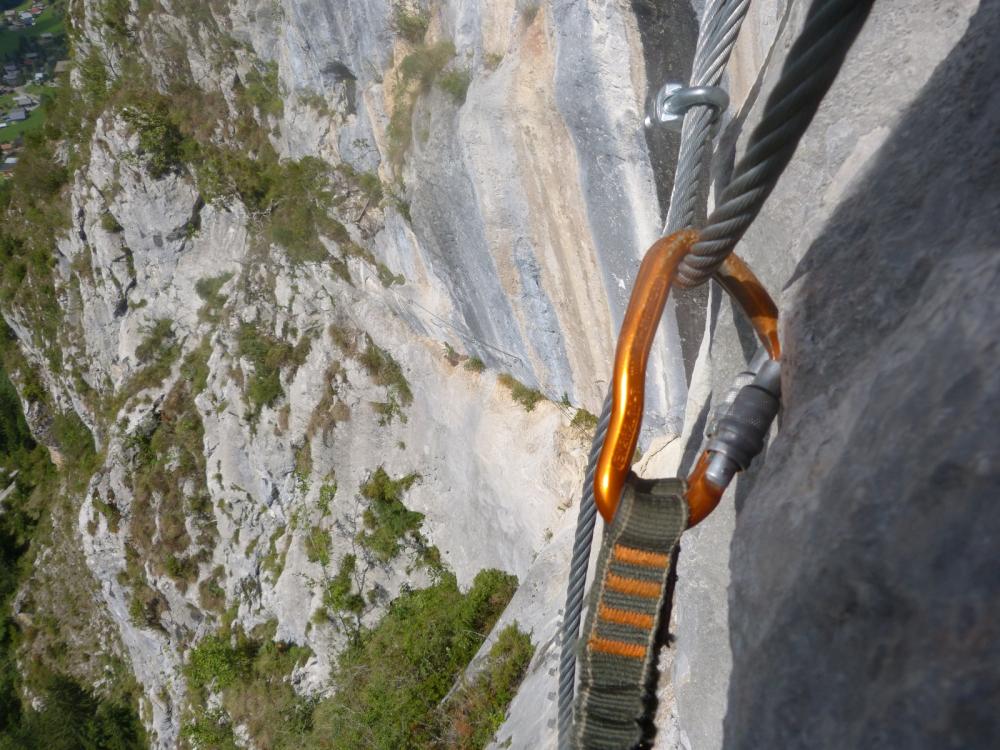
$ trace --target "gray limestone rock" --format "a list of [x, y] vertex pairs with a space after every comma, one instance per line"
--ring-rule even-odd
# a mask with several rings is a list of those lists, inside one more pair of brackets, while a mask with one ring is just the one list
[[[388, 120], [400, 102], [399, 65], [415, 49], [393, 30], [393, 3], [381, 0], [239, 0], [210, 6], [218, 28], [190, 23], [166, 0], [160, 27], [139, 39], [156, 69], [167, 34], [187, 45], [193, 81], [235, 105], [237, 78], [265, 62], [275, 63], [285, 107], [262, 123], [282, 160], [315, 157], [377, 176], [387, 200], [339, 206], [349, 238], [406, 283], [384, 285], [384, 271], [355, 253], [337, 274], [329, 262], [292, 263], [280, 247], [268, 245], [239, 201], [204, 206], [190, 175], [148, 176], [123, 118], [104, 115], [72, 187], [72, 230], [59, 242], [57, 273], [73, 329], [64, 350], [83, 382], [95, 390], [121, 389], [142, 369], [136, 351], [156, 321], [167, 318], [183, 356], [206, 342], [208, 383], [193, 403], [204, 427], [205, 487], [218, 536], [188, 590], [145, 570], [167, 606], [159, 630], [133, 623], [125, 571], [128, 527], [112, 528], [100, 504], [131, 511], [129, 440], [152, 424], [181, 368], [139, 394], [96, 435], [105, 460], [79, 507], [80, 543], [152, 709], [145, 719], [158, 749], [176, 747], [186, 692], [181, 669], [192, 641], [215, 626], [215, 616], [199, 601], [198, 586], [214, 575], [244, 629], [276, 620], [278, 638], [310, 646], [316, 654], [292, 678], [301, 694], [320, 695], [347, 636], [315, 615], [329, 570], [306, 553], [305, 537], [314, 527], [330, 534], [333, 564], [356, 549], [361, 483], [380, 464], [393, 476], [419, 472], [406, 506], [425, 515], [422, 532], [465, 586], [485, 566], [515, 572], [523, 584], [497, 627], [516, 621], [532, 633], [537, 650], [495, 746], [553, 747], [558, 626], [587, 443], [561, 399], [597, 412], [606, 388], [614, 340], [640, 254], [658, 235], [674, 138], [640, 131], [644, 98], [666, 76], [683, 78], [701, 2], [444, 2], [429, 5], [428, 41], [452, 40], [458, 52], [451, 69], [471, 74], [464, 101], [433, 85], [415, 98], [410, 149], [401, 167], [389, 163]], [[903, 0], [877, 7], [779, 185], [738, 249], [779, 301], [783, 316], [785, 408], [773, 443], [707, 522], [683, 538], [673, 624], [676, 644], [664, 654], [659, 749], [995, 746], [1000, 578], [996, 570], [998, 473], [997, 224], [1000, 219], [996, 37], [1000, 20], [996, 2]], [[748, 326], [716, 287], [668, 306], [651, 364], [643, 473], [664, 476], [688, 471], [713, 406], [756, 349]], [[805, 3], [754, 2], [725, 80], [732, 97], [713, 170], [716, 191], [723, 185], [804, 18]], [[242, 381], [249, 367], [237, 340], [242, 323], [252, 323], [291, 346], [307, 336], [312, 342], [301, 363], [280, 373], [281, 397], [251, 420]], [[389, 351], [414, 391], [405, 421], [379, 417], [386, 390], [336, 339], [336, 330]], [[19, 310], [3, 311], [57, 409], [75, 409], [92, 428], [99, 422], [73, 373], [51, 370]], [[379, 596], [362, 621], [370, 627], [404, 586], [430, 583], [411, 549], [369, 573]], [[103, 50], [115, 74], [121, 62], [93, 7], [84, 3], [79, 50]], [[502, 371], [541, 388], [550, 399], [526, 413], [497, 378]], [[224, 323], [207, 320], [198, 281], [226, 276]], [[490, 366], [479, 374], [446, 361], [445, 344]], [[334, 476], [339, 487], [331, 511], [319, 511], [320, 488]], [[28, 418], [43, 441], [52, 415], [35, 405]], [[212, 34], [224, 30], [233, 56], [220, 63]], [[317, 430], [335, 395], [340, 421]], [[496, 630], [470, 668], [480, 669]], [[274, 547], [284, 564], [264, 565]]]
[[[788, 747], [985, 748], [1000, 742], [1000, 723], [993, 708], [999, 699], [1000, 573], [996, 565], [1000, 519], [993, 506], [1000, 493], [1000, 438], [994, 418], [1000, 408], [997, 283], [1000, 279], [1000, 254], [995, 232], [1000, 215], [1000, 106], [995, 95], [1000, 63], [995, 44], [1000, 18], [996, 3], [876, 8], [818, 124], [820, 132], [853, 129], [844, 151], [862, 148], [865, 120], [879, 115], [871, 105], [894, 79], [897, 116], [871, 125], [887, 129], [878, 147], [865, 152], [863, 170], [815, 234], [794, 246], [795, 265], [785, 286], [785, 408], [780, 429], [752, 488], [737, 505], [729, 608], [733, 662], [723, 745], [728, 748]], [[789, 199], [802, 178], [793, 172], [760, 221], [773, 234], [790, 236], [812, 212], [808, 201]], [[834, 186], [841, 168], [828, 166]], [[910, 68], [906, 81], [893, 68]], [[918, 65], [931, 75], [915, 76]]]

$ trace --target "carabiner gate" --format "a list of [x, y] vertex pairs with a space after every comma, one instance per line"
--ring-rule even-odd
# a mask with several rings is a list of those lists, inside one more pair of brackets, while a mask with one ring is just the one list
[[[612, 391], [612, 404], [608, 431], [598, 460], [594, 482], [595, 504], [607, 523], [613, 519], [637, 444], [643, 416], [645, 379], [650, 350], [680, 261], [699, 239], [695, 230], [684, 230], [657, 241], [646, 254], [640, 266], [623, 322], [616, 350]], [[746, 264], [732, 253], [716, 274], [715, 278], [747, 316], [772, 361], [780, 360], [780, 345], [777, 334], [778, 311], [770, 296]], [[702, 453], [688, 479], [686, 497], [689, 508], [688, 528], [701, 521], [716, 507], [734, 471], [743, 469], [748, 461], [741, 456], [727, 465], [714, 457], [731, 453], [721, 441], [713, 441]], [[763, 407], [776, 409], [776, 401]]]

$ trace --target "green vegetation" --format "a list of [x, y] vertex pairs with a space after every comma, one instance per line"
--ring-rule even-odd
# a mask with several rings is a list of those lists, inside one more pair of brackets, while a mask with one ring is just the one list
[[513, 376], [507, 373], [503, 373], [498, 376], [498, 382], [510, 390], [512, 398], [518, 403], [527, 411], [532, 411], [538, 403], [546, 398], [541, 392], [535, 389], [530, 388], [514, 378]]
[[103, 0], [99, 7], [101, 21], [106, 31], [113, 41], [120, 46], [128, 43], [131, 36], [131, 30], [128, 25], [128, 21], [131, 8], [129, 0]]
[[444, 341], [445, 359], [452, 367], [455, 367], [462, 362], [463, 358], [454, 348], [450, 343]]
[[110, 750], [138, 750], [148, 747], [143, 728], [133, 708], [122, 704], [102, 700], [73, 680], [64, 676], [51, 676], [41, 687], [44, 705], [40, 711], [15, 709], [16, 713], [0, 717], [0, 748], [12, 750], [77, 750], [81, 748], [106, 748]]
[[359, 355], [359, 360], [366, 371], [378, 385], [385, 386], [397, 396], [404, 405], [410, 405], [413, 399], [412, 392], [399, 364], [387, 351], [377, 346], [371, 338], [366, 334], [366, 349]]
[[51, 365], [61, 367], [61, 348], [56, 345], [63, 311], [57, 300], [51, 248], [55, 246], [57, 234], [68, 224], [68, 212], [60, 191], [68, 176], [67, 171], [56, 163], [51, 151], [29, 145], [21, 154], [12, 180], [0, 183], [0, 213], [5, 218], [0, 224], [0, 300], [6, 307], [20, 310], [33, 324], [33, 334], [39, 344], [47, 345]]
[[430, 19], [428, 14], [420, 9], [412, 10], [402, 5], [397, 5], [394, 11], [394, 27], [397, 33], [412, 44], [422, 44], [429, 26]]
[[422, 91], [428, 91], [437, 77], [455, 56], [456, 52], [454, 44], [450, 41], [444, 40], [431, 45], [419, 47], [405, 57], [400, 63], [399, 72], [403, 83], [417, 82]]
[[199, 189], [206, 202], [224, 202], [231, 198], [239, 198], [257, 218], [264, 236], [287, 249], [291, 261], [298, 263], [323, 261], [329, 255], [318, 235], [336, 236], [337, 224], [328, 214], [333, 205], [331, 182], [333, 170], [320, 159], [307, 157], [297, 161], [279, 162], [268, 142], [261, 145], [261, 154], [256, 160], [240, 150], [207, 146], [191, 143], [188, 148]]
[[597, 426], [598, 422], [598, 417], [583, 408], [579, 408], [576, 412], [571, 422], [572, 426], [578, 428], [587, 433], [593, 433]]
[[332, 503], [335, 497], [337, 490], [337, 484], [335, 478], [331, 476], [320, 488], [319, 497], [317, 505], [323, 517], [330, 513]]
[[259, 331], [253, 324], [245, 323], [240, 326], [237, 338], [238, 354], [249, 361], [253, 369], [253, 374], [248, 383], [246, 393], [251, 421], [256, 421], [262, 408], [272, 406], [283, 393], [281, 382], [281, 370], [286, 367], [298, 368], [306, 360], [312, 340], [306, 336], [294, 347]]
[[[204, 432], [201, 417], [193, 401], [192, 383], [180, 378], [163, 400], [154, 423], [130, 436], [127, 445], [132, 457], [131, 479], [133, 495], [129, 526], [129, 548], [137, 563], [130, 568], [127, 582], [137, 592], [146, 592], [141, 611], [148, 612], [156, 597], [145, 590], [146, 583], [140, 560], [151, 567], [154, 574], [169, 574], [182, 590], [198, 576], [198, 563], [207, 562], [217, 534], [207, 484], [204, 451]], [[197, 534], [195, 539], [190, 538], [187, 521], [192, 522]]]
[[452, 574], [444, 573], [438, 583], [427, 589], [406, 593], [393, 601], [388, 612], [375, 629], [365, 632], [345, 651], [333, 680], [337, 693], [316, 707], [313, 717], [313, 736], [317, 748], [370, 748], [374, 750], [390, 750], [439, 746], [439, 738], [453, 733], [449, 716], [437, 708], [486, 637], [517, 587], [516, 578], [497, 571], [479, 572], [468, 594], [462, 595]]
[[106, 399], [104, 405], [104, 417], [112, 422], [122, 407], [133, 397], [147, 389], [160, 387], [169, 375], [181, 352], [181, 346], [174, 335], [170, 319], [159, 319], [148, 330], [145, 338], [136, 349], [136, 359], [141, 366], [117, 394]]
[[403, 94], [394, 107], [386, 131], [388, 142], [387, 155], [391, 164], [398, 169], [402, 166], [403, 160], [412, 142], [412, 120], [415, 101], [413, 97]]
[[188, 662], [183, 670], [190, 689], [199, 690], [207, 687], [216, 690], [224, 690], [249, 673], [251, 667], [252, 657], [245, 643], [238, 647], [231, 646], [230, 639], [217, 635], [204, 638], [191, 653]]
[[356, 590], [355, 579], [357, 571], [357, 557], [353, 554], [347, 554], [341, 560], [337, 574], [327, 582], [323, 591], [323, 604], [327, 611], [319, 610], [316, 615], [326, 618], [331, 617], [356, 638], [360, 637], [361, 628], [360, 619], [366, 608], [366, 601], [360, 590]]
[[[147, 745], [126, 680], [122, 679], [121, 693], [99, 695], [83, 686], [76, 678], [53, 668], [59, 656], [65, 659], [70, 650], [65, 641], [52, 640], [53, 652], [41, 663], [31, 661], [31, 635], [14, 619], [12, 601], [18, 590], [32, 574], [35, 558], [51, 525], [51, 512], [60, 497], [59, 480], [46, 449], [33, 441], [23, 417], [17, 395], [4, 370], [0, 368], [0, 475], [7, 477], [17, 470], [16, 480], [4, 479], [0, 484], [11, 488], [0, 514], [0, 748], [12, 750], [74, 750], [79, 747], [136, 750]], [[67, 471], [76, 471], [76, 462], [82, 458], [88, 468], [93, 461], [93, 445], [79, 419], [63, 418], [58, 433], [67, 466]], [[45, 638], [59, 639], [59, 622], [49, 622], [47, 613], [39, 612], [35, 624], [45, 630]], [[22, 700], [25, 686], [41, 699], [44, 707], [37, 711]], [[18, 653], [25, 657], [26, 677], [19, 672]], [[43, 596], [46, 592], [35, 589], [34, 596]]]
[[[231, 728], [236, 724], [246, 726], [258, 747], [280, 750], [303, 747], [302, 742], [312, 727], [312, 701], [296, 696], [289, 680], [292, 671], [312, 654], [310, 649], [275, 640], [276, 623], [272, 622], [247, 635], [241, 631], [231, 632], [225, 629], [202, 640], [192, 651], [184, 671], [193, 692], [192, 711], [185, 723], [183, 735], [189, 742], [201, 748], [236, 748]], [[204, 709], [208, 689], [221, 693], [221, 707], [213, 712]]]
[[221, 294], [221, 289], [232, 277], [233, 273], [225, 273], [215, 277], [207, 277], [197, 280], [195, 287], [196, 292], [205, 303], [199, 311], [199, 319], [207, 322], [216, 323], [221, 319], [221, 311], [228, 299], [227, 295]]
[[122, 111], [123, 118], [139, 137], [139, 149], [138, 156], [145, 157], [145, 164], [151, 176], [159, 178], [179, 169], [183, 162], [184, 138], [174, 120], [168, 102], [158, 98], [127, 106]]
[[346, 178], [358, 190], [365, 196], [368, 203], [377, 204], [381, 202], [384, 196], [385, 188], [376, 172], [359, 172], [346, 162], [336, 166], [337, 171]]
[[366, 334], [366, 349], [358, 355], [359, 361], [377, 385], [386, 387], [387, 400], [373, 405], [380, 418], [380, 424], [389, 424], [396, 416], [406, 421], [402, 410], [413, 402], [413, 394], [398, 362], [385, 350], [377, 346], [368, 334]]
[[120, 233], [123, 228], [117, 220], [109, 211], [105, 211], [101, 216], [101, 224], [102, 228], [111, 233]]
[[511, 624], [502, 630], [490, 651], [484, 669], [474, 680], [461, 686], [442, 707], [446, 719], [443, 746], [460, 750], [477, 750], [488, 745], [506, 717], [507, 710], [524, 676], [535, 650], [529, 635], [519, 630], [517, 624]]
[[363, 515], [365, 530], [358, 535], [358, 541], [372, 552], [379, 561], [386, 563], [398, 554], [403, 540], [409, 535], [412, 541], [420, 544], [419, 529], [423, 519], [423, 514], [408, 510], [401, 500], [402, 495], [421, 477], [413, 472], [395, 481], [380, 467], [360, 486], [360, 494], [370, 503]]
[[270, 574], [272, 581], [276, 582], [283, 571], [289, 544], [288, 540], [282, 543], [286, 530], [286, 526], [280, 526], [272, 534], [269, 540], [268, 552], [261, 562], [261, 568]]
[[97, 468], [99, 457], [95, 450], [93, 437], [90, 431], [75, 412], [54, 414], [51, 428], [51, 432], [62, 456], [65, 461], [73, 466], [78, 473], [87, 475], [86, 479]]
[[492, 71], [498, 68], [504, 58], [504, 53], [486, 53], [484, 56], [484, 64], [487, 69]]
[[328, 251], [319, 239], [320, 232], [331, 236], [335, 232], [336, 222], [327, 215], [332, 203], [332, 194], [329, 189], [330, 173], [329, 167], [319, 159], [307, 157], [297, 162], [289, 162], [276, 171], [273, 187], [276, 196], [271, 203], [269, 234], [272, 241], [286, 248], [291, 260], [297, 263], [322, 261], [328, 257]]
[[460, 105], [465, 102], [467, 91], [471, 82], [472, 75], [468, 70], [455, 70], [446, 71], [439, 79], [439, 84], [441, 88], [452, 96], [456, 103]]
[[464, 369], [471, 372], [478, 373], [482, 373], [485, 369], [485, 364], [479, 357], [473, 356], [468, 359], [464, 364]]
[[308, 492], [313, 463], [311, 444], [308, 439], [295, 451], [295, 463], [293, 473], [296, 479], [296, 483], [299, 490], [303, 495]]
[[197, 348], [187, 354], [181, 365], [180, 372], [181, 376], [189, 385], [192, 396], [196, 396], [206, 388], [208, 377], [210, 373], [208, 363], [212, 350], [210, 338], [205, 335]]
[[215, 750], [239, 750], [235, 738], [231, 721], [224, 711], [220, 709], [200, 712], [197, 716], [191, 718], [188, 723], [183, 726], [181, 734], [191, 747]]
[[148, 364], [155, 361], [160, 361], [166, 357], [165, 353], [172, 349], [175, 341], [173, 332], [172, 323], [169, 319], [159, 319], [154, 324], [143, 341], [136, 349], [136, 357], [141, 364]]
[[248, 100], [264, 114], [280, 118], [284, 113], [283, 94], [279, 83], [277, 62], [272, 61], [265, 64], [262, 71], [256, 68], [251, 69], [247, 76], [245, 94]]
[[304, 542], [308, 560], [314, 563], [319, 563], [325, 567], [330, 564], [330, 557], [331, 535], [327, 530], [316, 527], [309, 530]]
[[226, 602], [226, 593], [221, 584], [225, 572], [222, 566], [217, 566], [213, 571], [211, 577], [203, 581], [199, 585], [199, 599], [201, 606], [207, 610], [219, 612], [220, 613], [224, 611]]
[[[389, 161], [398, 168], [402, 165], [403, 159], [412, 142], [412, 119], [417, 96], [428, 91], [438, 76], [455, 56], [456, 51], [453, 42], [445, 40], [431, 45], [422, 44], [404, 58], [399, 65], [399, 74], [402, 84], [401, 89], [387, 127]], [[451, 85], [453, 89], [458, 89], [454, 80]]]

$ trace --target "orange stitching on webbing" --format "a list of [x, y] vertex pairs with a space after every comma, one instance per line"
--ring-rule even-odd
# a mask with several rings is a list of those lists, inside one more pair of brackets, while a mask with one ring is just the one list
[[643, 645], [639, 645], [616, 640], [600, 638], [595, 636], [591, 638], [588, 645], [592, 651], [604, 653], [630, 658], [644, 660], [646, 655], [646, 647]]
[[598, 617], [607, 621], [647, 630], [651, 630], [655, 624], [655, 620], [653, 616], [622, 609], [612, 608], [603, 604], [599, 604]]
[[663, 569], [669, 565], [670, 560], [670, 556], [666, 554], [655, 553], [629, 547], [617, 543], [614, 548], [614, 558], [624, 563], [648, 567]]
[[620, 576], [613, 573], [609, 573], [606, 579], [606, 587], [610, 590], [630, 595], [646, 598], [659, 599], [661, 592], [661, 587], [659, 583], [644, 581], [637, 579]]

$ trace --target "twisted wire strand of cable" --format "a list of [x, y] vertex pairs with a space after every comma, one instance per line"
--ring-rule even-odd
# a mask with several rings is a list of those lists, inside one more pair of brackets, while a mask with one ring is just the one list
[[[582, 493], [562, 623], [558, 697], [558, 745], [561, 750], [569, 750], [572, 725], [576, 670], [576, 651], [596, 515], [593, 484], [597, 461], [606, 436], [610, 417], [612, 395], [610, 385], [592, 444]], [[716, 113], [709, 107], [697, 107], [684, 121], [674, 185], [664, 235], [688, 226], [693, 222], [699, 191], [699, 181], [707, 168], [708, 148]], [[716, 85], [720, 79], [751, 0], [712, 0], [704, 13], [695, 54], [691, 86]]]
[[[694, 224], [701, 187], [706, 176], [717, 114], [711, 107], [703, 106], [694, 109], [684, 118], [672, 192], [663, 234], [669, 234]], [[717, 0], [706, 11], [706, 22], [701, 29], [692, 69], [691, 86], [713, 86], [718, 85], [749, 6], [749, 0]]]
[[679, 266], [676, 282], [681, 287], [694, 287], [707, 281], [730, 254], [757, 216], [787, 165], [841, 67], [847, 53], [869, 13], [874, 0], [815, 0], [802, 31], [791, 49], [778, 81], [766, 102], [761, 121], [751, 134], [746, 151], [734, 170], [733, 175], [701, 232], [701, 237]]
[[576, 649], [582, 613], [585, 588], [597, 511], [593, 491], [593, 486], [597, 463], [607, 432], [611, 414], [612, 394], [609, 388], [593, 439], [580, 504], [561, 633], [561, 647], [559, 673], [558, 723], [559, 750], [569, 748], [575, 686]]

